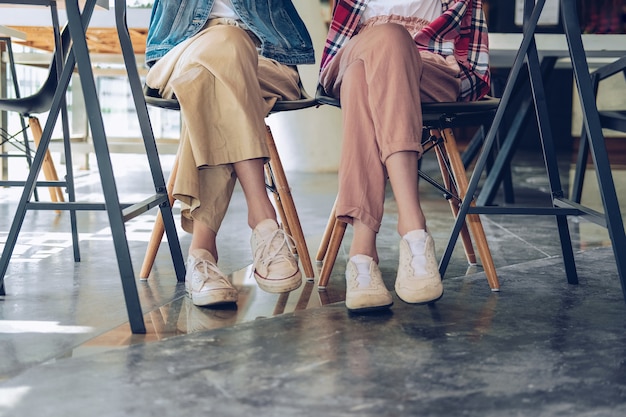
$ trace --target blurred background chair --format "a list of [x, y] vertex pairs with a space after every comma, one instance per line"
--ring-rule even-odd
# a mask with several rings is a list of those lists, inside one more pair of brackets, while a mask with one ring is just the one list
[[[19, 158], [25, 158], [28, 169], [32, 164], [32, 152], [28, 132], [28, 126], [22, 113], [19, 118], [21, 129], [18, 133], [9, 131], [8, 127], [0, 126], [0, 145], [3, 151], [0, 156], [9, 163], [10, 159]], [[11, 37], [2, 36], [0, 39], [0, 44], [4, 44], [4, 48], [0, 48], [1, 51], [6, 51], [8, 70], [11, 76], [12, 85], [14, 93], [16, 99], [20, 99], [21, 95], [19, 85]], [[21, 182], [15, 182], [7, 180], [1, 180], [0, 185], [7, 186], [21, 185]], [[0, 110], [7, 111], [10, 109], [2, 107], [2, 101], [12, 100], [8, 96], [0, 98]], [[50, 188], [51, 198], [56, 198], [56, 189]], [[35, 199], [38, 200], [37, 188], [35, 191]], [[12, 148], [7, 149], [7, 145], [11, 145]], [[44, 164], [49, 163], [46, 160]], [[9, 149], [13, 149], [12, 153]]]
[[[10, 37], [0, 37], [0, 42], [5, 43], [9, 70], [15, 97], [0, 97], [0, 111], [19, 113], [21, 129], [18, 133], [11, 133], [7, 130], [0, 131], [1, 145], [11, 145], [17, 152], [4, 151], [0, 156], [8, 160], [21, 157], [25, 159], [29, 170], [33, 160], [32, 149], [28, 133], [30, 128], [34, 148], [38, 147], [42, 134], [42, 129], [37, 115], [49, 111], [52, 104], [53, 96], [57, 86], [62, 66], [70, 49], [70, 40], [68, 28], [61, 31], [58, 18], [56, 3], [50, 5], [55, 47], [46, 80], [34, 94], [22, 98], [19, 85], [13, 48]], [[49, 151], [47, 151], [43, 161], [42, 168], [46, 181], [59, 181], [57, 171]], [[48, 186], [52, 201], [65, 201], [61, 186]], [[2, 180], [0, 185], [7, 186], [23, 186], [25, 181]], [[63, 112], [64, 125], [67, 120], [67, 112]], [[33, 196], [38, 200], [37, 188]], [[21, 141], [17, 137], [21, 135]]]
[[[586, 129], [582, 129], [579, 145], [576, 167], [574, 178], [572, 185], [572, 200], [578, 203], [581, 202], [584, 180], [588, 161], [589, 151], [589, 141], [587, 136]], [[609, 64], [603, 66], [592, 72], [591, 77], [593, 91], [597, 98], [601, 81], [620, 73], [623, 75], [624, 81], [626, 81], [626, 55]], [[613, 130], [626, 133], [626, 109], [616, 109], [614, 110], [599, 110], [598, 112], [602, 128]], [[626, 87], [623, 92], [626, 93]]]
[[[15, 93], [15, 98], [0, 98], [0, 111], [15, 112], [20, 115], [21, 132], [14, 134], [2, 131], [2, 142], [17, 147], [18, 153], [6, 153], [1, 156], [9, 159], [16, 156], [26, 158], [29, 171], [32, 164], [32, 150], [37, 148], [41, 140], [43, 131], [37, 115], [50, 111], [61, 72], [71, 48], [71, 40], [68, 26], [60, 28], [55, 4], [50, 4], [55, 47], [51, 62], [48, 68], [48, 74], [44, 82], [34, 94], [22, 97], [20, 93], [19, 84], [10, 38], [4, 39], [7, 46], [9, 65]], [[49, 150], [46, 150], [41, 167], [46, 181], [37, 181], [36, 185], [49, 187], [51, 202], [65, 202], [65, 197], [61, 187], [65, 187], [70, 202], [75, 201], [73, 174], [71, 169], [67, 170], [64, 180], [60, 180], [53, 160]], [[69, 143], [70, 137], [67, 108], [64, 99], [61, 108], [61, 119], [63, 131], [64, 151], [66, 166], [72, 167], [72, 156]], [[75, 210], [70, 210], [70, 219], [75, 260], [80, 261], [76, 215]], [[23, 180], [7, 180], [0, 181], [2, 186], [24, 186], [27, 182]], [[31, 147], [27, 130], [31, 132], [34, 148]], [[36, 202], [40, 199], [36, 188], [33, 195]], [[22, 141], [15, 138], [21, 133]]]

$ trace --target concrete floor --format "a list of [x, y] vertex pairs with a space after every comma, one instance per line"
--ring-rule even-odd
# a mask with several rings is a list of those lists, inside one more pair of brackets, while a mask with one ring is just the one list
[[[238, 188], [219, 236], [220, 264], [241, 291], [237, 308], [208, 309], [192, 307], [175, 278], [166, 245], [161, 247], [151, 278], [137, 282], [148, 331], [145, 335], [130, 334], [106, 213], [79, 213], [82, 262], [73, 262], [67, 213], [29, 212], [6, 277], [7, 295], [0, 298], [0, 416], [72, 416], [217, 415], [302, 416], [459, 415], [482, 416], [623, 416], [626, 412], [626, 309], [607, 232], [600, 227], [570, 219], [580, 285], [567, 285], [555, 222], [552, 218], [503, 215], [482, 217], [502, 287], [500, 293], [491, 293], [481, 266], [468, 266], [459, 243], [444, 279], [445, 296], [433, 306], [410, 306], [397, 299], [388, 314], [352, 315], [345, 310], [343, 276], [350, 234], [349, 229], [327, 290], [320, 292], [313, 281], [288, 295], [264, 294], [249, 276], [249, 237], [242, 195]], [[315, 256], [336, 192], [336, 174], [288, 173], [311, 256]], [[539, 154], [521, 153], [513, 162], [517, 202], [549, 202], [545, 193], [547, 183]], [[137, 201], [150, 190], [145, 169], [137, 157], [116, 154], [114, 161], [122, 200]], [[426, 183], [421, 184], [424, 206], [440, 257], [453, 224], [448, 202]], [[381, 269], [388, 287], [393, 288], [397, 258], [396, 209], [390, 194], [379, 242]], [[150, 212], [126, 224], [135, 270], [139, 270], [155, 214]], [[0, 197], [0, 238], [5, 238], [20, 190], [4, 189]], [[85, 171], [77, 176], [79, 198], [100, 199], [97, 171]], [[619, 198], [626, 197], [626, 171], [615, 170]], [[592, 175], [583, 201], [598, 207]], [[424, 169], [436, 172], [434, 161], [425, 159]], [[185, 253], [190, 239], [181, 231], [181, 244]], [[172, 158], [164, 155], [164, 168], [171, 166]]]

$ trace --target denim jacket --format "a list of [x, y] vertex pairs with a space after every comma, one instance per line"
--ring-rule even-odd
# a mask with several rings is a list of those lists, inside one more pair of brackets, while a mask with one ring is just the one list
[[[313, 64], [315, 60], [312, 42], [307, 29], [290, 0], [232, 0], [235, 11], [243, 22], [261, 41], [261, 55], [288, 65]], [[155, 0], [152, 11], [146, 45], [146, 62], [149, 67], [176, 45], [198, 33], [205, 25], [208, 20], [214, 0]]]

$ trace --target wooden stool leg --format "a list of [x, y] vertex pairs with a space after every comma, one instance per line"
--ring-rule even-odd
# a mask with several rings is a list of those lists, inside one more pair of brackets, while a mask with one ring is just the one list
[[[154, 263], [156, 256], [158, 250], [164, 234], [164, 225], [160, 210], [159, 210], [156, 218], [150, 240], [149, 241], [139, 275], [140, 279], [146, 279], [148, 278]], [[178, 155], [175, 159], [167, 185], [166, 184], [169, 200], [170, 207], [174, 205], [174, 198], [172, 192], [173, 186], [176, 178], [178, 166]]]
[[[42, 164], [42, 168], [45, 178], [49, 181], [57, 181], [59, 180], [57, 172], [49, 150], [46, 151]], [[29, 124], [33, 137], [34, 143], [38, 148], [43, 132], [40, 123], [37, 117], [29, 116]], [[60, 187], [48, 187], [51, 199], [54, 202], [63, 202], [64, 198], [63, 193]]]
[[314, 279], [315, 275], [311, 260], [300, 222], [287, 179], [285, 175], [279, 155], [269, 126], [266, 125], [266, 140], [270, 156], [269, 164], [272, 171], [275, 182], [277, 192], [280, 199], [279, 205], [284, 213], [283, 221], [288, 229], [291, 233], [296, 245], [296, 248], [306, 276], [310, 280]]
[[[274, 199], [276, 204], [276, 208], [280, 219], [286, 219], [285, 209], [283, 206], [282, 201], [278, 192], [273, 190], [277, 190], [274, 174], [272, 170], [271, 166], [268, 162], [265, 166], [266, 179], [266, 183], [269, 189], [273, 191]], [[289, 224], [285, 221], [283, 221], [283, 228], [288, 235], [292, 236], [292, 233], [290, 229]], [[297, 255], [297, 248], [293, 248], [293, 253]]]
[[332, 233], [334, 229], [335, 223], [335, 211], [337, 200], [335, 200], [333, 207], [331, 211], [330, 216], [319, 247], [316, 256], [316, 261], [320, 262], [324, 261], [328, 248]]
[[[476, 243], [478, 252], [490, 287], [492, 291], [499, 291], [500, 285], [482, 224], [478, 214], [471, 214], [467, 213], [466, 220]], [[452, 172], [458, 186], [458, 191], [462, 199], [466, 197], [466, 191], [469, 185], [465, 169], [461, 159], [453, 132], [451, 128], [446, 128], [441, 131], [444, 141], [444, 146], [449, 159]], [[471, 205], [476, 205], [472, 200]]]
[[320, 276], [318, 284], [318, 289], [325, 289], [327, 285], [335, 262], [348, 224], [335, 218], [328, 247], [320, 273]]
[[320, 246], [317, 253], [316, 260], [323, 263], [320, 272], [320, 276], [318, 284], [318, 289], [323, 290], [327, 287], [331, 273], [337, 258], [340, 246], [346, 231], [347, 225], [346, 223], [336, 219], [336, 208], [337, 200], [335, 200]]
[[[449, 160], [443, 146], [437, 145], [435, 149], [438, 162], [443, 179], [445, 187], [453, 196], [458, 197], [458, 192], [456, 189], [456, 184], [454, 184], [451, 178], [452, 174], [449, 169]], [[460, 233], [462, 242], [467, 260], [470, 265], [475, 265], [477, 261], [469, 231], [466, 223], [464, 223]], [[449, 198], [450, 206], [455, 219], [458, 215], [459, 207], [454, 198]], [[437, 137], [441, 137], [436, 130], [430, 132]]]

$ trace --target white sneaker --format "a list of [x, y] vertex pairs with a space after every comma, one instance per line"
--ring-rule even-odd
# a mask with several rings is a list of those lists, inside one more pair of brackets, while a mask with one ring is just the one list
[[285, 293], [299, 288], [302, 282], [301, 273], [298, 266], [298, 262], [293, 253], [292, 249], [293, 245], [292, 240], [274, 220], [266, 219], [259, 223], [253, 231], [251, 238], [251, 245], [254, 259], [253, 264], [254, 276], [260, 288], [265, 291], [272, 293]]
[[433, 302], [441, 298], [443, 294], [443, 287], [438, 265], [435, 256], [434, 239], [424, 230], [415, 230], [406, 234], [400, 241], [399, 264], [395, 286], [396, 293], [400, 299], [408, 303], [423, 304]]
[[185, 283], [186, 290], [194, 305], [199, 306], [206, 306], [236, 302], [238, 298], [237, 290], [231, 284], [228, 279], [218, 268], [214, 258], [209, 251], [202, 249], [193, 249], [189, 254], [187, 261]]
[[393, 304], [393, 298], [385, 286], [378, 265], [374, 262], [372, 257], [365, 255], [355, 255], [349, 259], [346, 269], [346, 298], [345, 303], [348, 310], [353, 311], [363, 311], [387, 308]]

